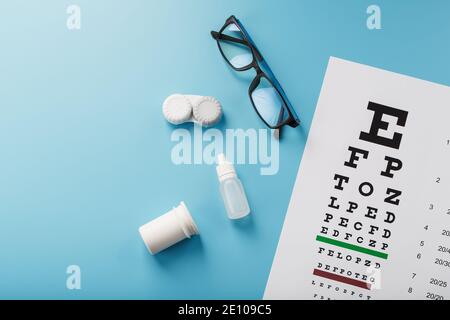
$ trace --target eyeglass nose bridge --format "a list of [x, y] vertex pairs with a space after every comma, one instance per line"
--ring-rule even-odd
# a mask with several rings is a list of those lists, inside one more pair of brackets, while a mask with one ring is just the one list
[[249, 88], [248, 90], [250, 95], [256, 88], [257, 88], [261, 80], [261, 79], [264, 75], [264, 74], [261, 69], [257, 66], [255, 68], [257, 72], [257, 73], [254, 78], [250, 84]]

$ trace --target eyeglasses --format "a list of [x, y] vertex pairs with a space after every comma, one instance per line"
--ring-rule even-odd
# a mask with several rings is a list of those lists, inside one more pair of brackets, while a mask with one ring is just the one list
[[219, 32], [211, 31], [211, 35], [217, 42], [220, 51], [223, 57], [232, 68], [237, 71], [245, 71], [254, 68], [257, 74], [251, 83], [248, 91], [251, 102], [257, 114], [267, 126], [273, 129], [278, 129], [285, 125], [295, 127], [299, 125], [300, 121], [285, 93], [272, 71], [240, 21], [234, 16], [230, 16], [225, 23]]

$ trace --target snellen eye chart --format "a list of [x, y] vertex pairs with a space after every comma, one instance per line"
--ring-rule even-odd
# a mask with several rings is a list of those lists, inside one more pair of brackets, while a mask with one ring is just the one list
[[450, 87], [331, 57], [328, 66], [310, 133], [298, 174], [265, 293], [265, 299], [450, 299]]

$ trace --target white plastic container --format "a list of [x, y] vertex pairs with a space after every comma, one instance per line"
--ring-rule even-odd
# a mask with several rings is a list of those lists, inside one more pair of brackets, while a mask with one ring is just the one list
[[153, 255], [187, 238], [191, 238], [191, 236], [200, 234], [199, 233], [198, 229], [191, 215], [184, 202], [182, 201], [179, 206], [174, 208], [168, 212], [140, 227], [139, 230], [141, 236], [150, 253]]
[[217, 160], [217, 165], [216, 169], [220, 185], [220, 190], [229, 219], [239, 219], [247, 216], [250, 212], [248, 201], [242, 184], [237, 175], [233, 165], [226, 159], [224, 154], [219, 154]]

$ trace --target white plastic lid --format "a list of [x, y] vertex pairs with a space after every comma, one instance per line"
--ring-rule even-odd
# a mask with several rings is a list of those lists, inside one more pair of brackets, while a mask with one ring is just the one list
[[207, 96], [198, 98], [195, 104], [193, 104], [193, 111], [194, 121], [198, 123], [203, 126], [210, 126], [215, 124], [219, 122], [222, 115], [222, 111], [220, 103], [216, 99], [212, 97]]
[[222, 153], [217, 156], [217, 165], [216, 170], [219, 181], [221, 181], [227, 178], [232, 177], [236, 177], [236, 172], [234, 167], [232, 163], [228, 161], [223, 153]]
[[175, 211], [176, 209], [178, 220], [179, 218], [180, 225], [187, 238], [189, 238], [193, 235], [198, 235], [199, 233], [198, 229], [187, 207], [184, 202], [183, 200], [178, 207], [174, 208]]

